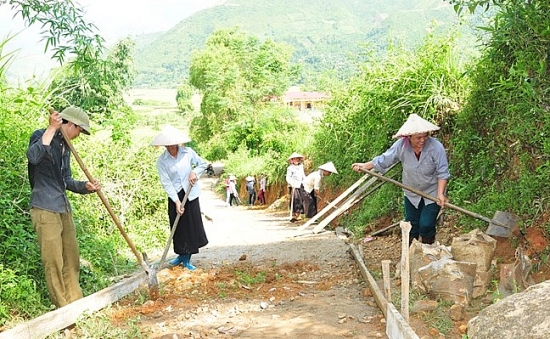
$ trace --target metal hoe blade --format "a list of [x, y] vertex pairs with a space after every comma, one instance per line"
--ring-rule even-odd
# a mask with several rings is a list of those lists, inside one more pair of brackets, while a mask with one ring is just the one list
[[518, 227], [520, 219], [517, 215], [507, 212], [500, 211], [496, 211], [494, 216], [489, 225], [485, 233], [492, 236], [505, 237], [509, 237], [516, 228]]

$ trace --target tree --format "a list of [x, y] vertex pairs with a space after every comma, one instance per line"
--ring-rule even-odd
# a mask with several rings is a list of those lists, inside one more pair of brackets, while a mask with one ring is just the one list
[[134, 78], [133, 62], [132, 58], [134, 43], [131, 39], [123, 39], [112, 48], [105, 59], [100, 59], [84, 68], [64, 67], [56, 75], [50, 86], [50, 90], [52, 94], [52, 105], [57, 108], [64, 107], [70, 105], [79, 106], [94, 115], [97, 120], [111, 119], [117, 110], [125, 106], [122, 93], [130, 87]]
[[205, 49], [194, 54], [192, 58], [190, 70], [190, 84], [200, 90], [203, 95], [201, 106], [202, 119], [206, 120], [196, 126], [196, 141], [206, 141], [214, 135], [225, 131], [227, 125], [244, 118], [258, 121], [257, 113], [269, 98], [279, 96], [287, 89], [296, 73], [296, 68], [289, 63], [293, 52], [289, 46], [268, 40], [262, 42], [256, 38], [243, 33], [238, 27], [215, 31], [207, 41]]
[[75, 59], [72, 62], [75, 68], [84, 68], [100, 59], [104, 49], [104, 39], [98, 34], [94, 32], [98, 29], [95, 25], [84, 20], [83, 9], [75, 5], [72, 0], [0, 0], [0, 5], [9, 4], [16, 12], [15, 16], [19, 15], [27, 22], [27, 26], [31, 26], [37, 23], [41, 23], [44, 28], [41, 33], [45, 42], [45, 52], [51, 48], [54, 51], [53, 58], [58, 60], [60, 64], [64, 63], [68, 55], [74, 55]]
[[189, 81], [185, 81], [177, 90], [176, 100], [179, 109], [183, 112], [193, 112], [195, 108], [194, 109], [193, 102], [193, 97], [196, 93], [196, 89], [187, 82]]
[[486, 11], [488, 11], [491, 5], [500, 6], [509, 1], [507, 0], [447, 0], [450, 4], [454, 4], [454, 9], [459, 15], [465, 7], [468, 9], [470, 13], [474, 13], [477, 8], [482, 8]]

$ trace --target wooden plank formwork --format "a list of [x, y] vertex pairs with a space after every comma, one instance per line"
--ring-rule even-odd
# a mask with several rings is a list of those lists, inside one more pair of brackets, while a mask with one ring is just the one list
[[0, 339], [42, 339], [71, 325], [76, 323], [79, 317], [86, 313], [91, 313], [102, 309], [108, 306], [136, 290], [137, 288], [146, 283], [148, 278], [147, 273], [141, 272], [100, 291], [81, 299], [75, 301], [67, 305], [9, 329], [0, 333]]
[[[367, 175], [361, 178], [329, 204], [303, 225], [297, 228], [298, 236], [314, 233], [321, 233], [325, 227], [337, 217], [359, 202], [382, 186], [385, 182], [373, 177], [367, 180], [369, 176]], [[331, 209], [335, 209], [326, 217], [312, 229], [308, 230], [312, 225], [324, 215], [328, 213]], [[341, 201], [345, 199], [349, 194], [349, 197], [342, 203], [338, 206]], [[395, 167], [393, 164], [388, 170], [389, 171]]]

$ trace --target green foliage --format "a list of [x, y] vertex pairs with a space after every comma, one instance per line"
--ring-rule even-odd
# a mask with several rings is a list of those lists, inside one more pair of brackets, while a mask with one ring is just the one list
[[[17, 319], [35, 317], [51, 308], [38, 247], [28, 211], [30, 192], [27, 175], [27, 164], [25, 154], [31, 133], [38, 128], [45, 128], [48, 122], [48, 108], [52, 95], [45, 84], [19, 89], [9, 88], [4, 82], [0, 82], [0, 162], [3, 172], [0, 203], [0, 237], [2, 244], [2, 255], [0, 259], [0, 324], [6, 324]], [[133, 113], [124, 107], [116, 106], [117, 112], [110, 112], [109, 120], [105, 119], [103, 128], [94, 128], [93, 136], [84, 136], [73, 141], [75, 146], [91, 173], [102, 182], [104, 195], [110, 200], [113, 209], [131, 238], [142, 251], [163, 246], [168, 228], [164, 209], [165, 197], [159, 184], [155, 165], [156, 153], [147, 141], [140, 141], [140, 137], [131, 135], [135, 122]], [[84, 196], [68, 193], [72, 205], [81, 255], [81, 286], [86, 296], [108, 286], [120, 276], [140, 266], [95, 194]], [[72, 166], [74, 178], [78, 180], [86, 180], [84, 175], [74, 160]], [[110, 95], [122, 97], [121, 88], [111, 90]], [[6, 68], [0, 67], [0, 74], [4, 74]], [[97, 122], [97, 117], [92, 119], [92, 126]], [[0, 56], [0, 60], [6, 60], [6, 56]], [[100, 78], [104, 73], [97, 73]], [[121, 77], [125, 69], [121, 69]]]
[[[144, 339], [149, 338], [150, 333], [141, 329], [139, 325], [141, 321], [139, 317], [130, 318], [126, 320], [126, 326], [117, 327], [113, 326], [107, 314], [103, 313], [90, 315], [86, 314], [80, 317], [77, 321], [73, 336], [80, 338], [93, 338], [112, 339], [127, 338]], [[66, 337], [64, 333], [55, 334], [47, 337], [50, 339], [62, 339]]]
[[177, 104], [179, 109], [183, 112], [193, 112], [195, 109], [193, 103], [193, 97], [196, 93], [196, 89], [192, 86], [185, 80], [182, 85], [178, 88], [176, 98]]
[[[253, 119], [250, 123], [257, 121], [256, 112], [262, 108], [266, 99], [275, 96], [280, 96], [288, 87], [295, 72], [289, 62], [291, 53], [288, 47], [268, 40], [261, 42], [255, 37], [246, 35], [237, 28], [215, 31], [208, 40], [204, 50], [198, 51], [194, 54], [191, 65], [189, 83], [202, 92], [201, 112], [200, 121], [192, 121], [191, 130], [198, 130], [193, 139], [199, 142], [206, 141], [215, 135], [224, 132], [227, 123], [237, 120], [243, 116]], [[247, 141], [251, 148], [258, 145], [252, 138]]]
[[84, 21], [84, 10], [78, 6], [71, 0], [60, 1], [58, 0], [5, 0], [0, 3], [0, 5], [7, 4], [11, 5], [12, 9], [26, 21], [28, 26], [30, 26], [40, 23], [42, 28], [43, 39], [45, 42], [45, 51], [51, 49], [54, 51], [53, 58], [58, 60], [59, 64], [63, 64], [69, 54], [77, 57], [71, 62], [75, 70], [92, 66], [99, 60], [104, 48], [104, 39], [94, 32], [98, 29], [94, 24]]
[[21, 273], [8, 268], [4, 268], [4, 265], [0, 263], [0, 326], [4, 325], [7, 319], [15, 313], [14, 310], [17, 310], [18, 316], [25, 317], [34, 317], [47, 310], [46, 308], [41, 306], [42, 300], [35, 281], [30, 277], [21, 274]]
[[543, 2], [508, 1], [503, 4], [492, 25], [486, 28], [492, 34], [480, 60], [472, 71], [472, 90], [467, 104], [456, 121], [451, 142], [454, 153], [454, 173], [461, 190], [451, 193], [460, 201], [474, 201], [472, 209], [481, 214], [490, 214], [496, 210], [507, 210], [515, 212], [525, 220], [533, 217], [532, 203], [547, 200], [550, 185], [547, 179], [550, 175], [549, 151], [550, 115], [548, 111], [550, 98], [547, 90], [549, 86], [547, 58], [547, 43], [550, 33], [547, 28], [550, 22], [545, 13], [550, 10], [549, 3]]
[[105, 60], [101, 59], [83, 68], [64, 67], [56, 72], [50, 86], [51, 96], [51, 106], [60, 109], [71, 105], [80, 107], [89, 112], [95, 120], [104, 123], [108, 119], [112, 123], [118, 120], [117, 114], [129, 113], [128, 111], [124, 112], [125, 103], [122, 94], [124, 90], [128, 89], [133, 80], [133, 62], [131, 58], [133, 50], [133, 41], [126, 39], [118, 42], [109, 52]]
[[509, 0], [446, 0], [452, 4], [455, 11], [460, 15], [465, 7], [470, 13], [474, 13], [479, 8], [485, 11], [489, 10], [490, 6], [499, 6]]
[[[309, 135], [309, 127], [299, 122], [295, 112], [266, 101], [267, 98], [280, 96], [287, 88], [295, 72], [289, 61], [290, 55], [287, 47], [268, 40], [262, 43], [257, 38], [246, 35], [237, 28], [215, 32], [209, 39], [205, 50], [197, 52], [193, 60], [190, 83], [201, 91], [202, 97], [201, 111], [193, 115], [190, 128], [192, 139], [198, 142], [197, 151], [211, 161], [226, 159], [226, 172], [240, 173], [241, 164], [248, 166], [256, 159], [277, 159], [285, 164], [286, 156], [296, 150], [298, 134]], [[276, 170], [274, 178], [282, 178], [284, 173], [278, 169], [282, 166], [275, 166]], [[244, 176], [251, 172], [249, 168], [241, 170]], [[191, 87], [184, 84], [182, 91], [187, 87], [189, 97]], [[268, 161], [262, 167], [268, 169]], [[256, 173], [261, 172], [261, 168], [256, 168]]]
[[449, 307], [448, 303], [442, 302], [440, 300], [440, 303], [436, 309], [431, 312], [423, 312], [422, 316], [424, 320], [429, 326], [438, 330], [438, 332], [444, 335], [454, 328], [453, 321], [449, 315]]
[[[360, 65], [361, 72], [350, 80], [347, 85], [336, 89], [333, 93], [323, 120], [316, 132], [313, 150], [315, 163], [333, 161], [339, 170], [338, 185], [348, 186], [359, 178], [351, 169], [351, 163], [364, 162], [383, 152], [393, 143], [392, 136], [404, 122], [410, 113], [416, 113], [441, 126], [440, 135], [445, 139], [466, 95], [467, 79], [463, 77], [462, 61], [457, 54], [453, 36], [433, 35], [427, 36], [425, 44], [414, 50], [392, 47], [385, 58], [376, 57], [373, 52], [367, 50], [364, 54], [367, 60]], [[363, 212], [353, 216], [349, 226], [363, 224], [372, 218], [386, 214], [394, 215], [398, 207], [395, 202], [399, 190], [383, 189], [374, 198], [364, 203]]]
[[263, 272], [258, 272], [254, 275], [249, 274], [251, 273], [251, 272], [245, 268], [244, 270], [236, 269], [235, 269], [234, 273], [236, 280], [243, 284], [248, 285], [252, 285], [261, 283], [265, 282], [266, 274], [266, 272], [262, 271]]
[[38, 95], [39, 89], [30, 86], [25, 90], [8, 88], [0, 83], [0, 146], [2, 150], [0, 157], [0, 166], [2, 170], [3, 178], [0, 189], [2, 193], [0, 197], [0, 237], [2, 245], [2, 253], [0, 260], [0, 324], [4, 323], [12, 316], [32, 317], [39, 314], [48, 308], [49, 304], [44, 302], [47, 298], [44, 281], [36, 281], [34, 277], [43, 275], [36, 238], [27, 212], [30, 192], [30, 187], [28, 183], [25, 153], [33, 126], [28, 122], [37, 121], [45, 121], [46, 115], [40, 109], [41, 99]]

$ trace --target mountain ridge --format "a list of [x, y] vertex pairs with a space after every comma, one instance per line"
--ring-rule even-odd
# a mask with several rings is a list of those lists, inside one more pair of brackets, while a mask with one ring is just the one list
[[341, 0], [337, 2], [326, 0], [283, 0], [275, 1], [257, 0], [253, 1], [239, 0], [226, 0], [217, 6], [202, 10], [183, 20], [172, 28], [153, 39], [148, 35], [149, 42], [144, 41], [145, 36], [137, 36], [135, 57], [137, 73], [135, 87], [168, 87], [179, 86], [187, 76], [192, 50], [201, 49], [209, 36], [217, 29], [239, 26], [243, 31], [260, 39], [271, 39], [289, 44], [295, 48], [293, 62], [302, 63], [306, 74], [311, 74], [328, 69], [347, 70], [352, 66], [348, 55], [355, 55], [361, 51], [360, 44], [367, 44], [376, 51], [383, 51], [392, 39], [403, 42], [406, 46], [413, 47], [422, 41], [429, 27], [436, 21], [441, 27], [448, 28], [460, 21], [451, 5], [441, 0], [421, 0], [414, 3], [402, 0], [395, 0], [391, 2], [380, 0]]

